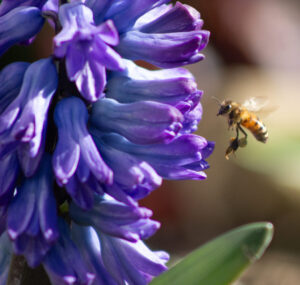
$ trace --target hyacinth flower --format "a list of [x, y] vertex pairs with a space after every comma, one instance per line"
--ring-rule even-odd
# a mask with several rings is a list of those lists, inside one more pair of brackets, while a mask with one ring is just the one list
[[[7, 278], [10, 263], [14, 266], [16, 256], [22, 256], [34, 273], [37, 266], [42, 265], [52, 284], [146, 284], [167, 269], [168, 254], [162, 251], [153, 251], [145, 245], [144, 240], [152, 236], [160, 226], [159, 222], [151, 220], [152, 211], [139, 206], [139, 200], [145, 197], [160, 186], [163, 179], [177, 180], [184, 179], [202, 180], [206, 178], [205, 171], [209, 166], [206, 160], [213, 151], [214, 143], [193, 133], [202, 117], [202, 106], [200, 102], [203, 92], [198, 89], [195, 79], [183, 66], [203, 59], [202, 51], [207, 44], [209, 33], [201, 28], [203, 23], [198, 12], [189, 6], [178, 3], [174, 5], [165, 0], [75, 1], [39, 0], [23, 0], [13, 1], [3, 0], [0, 5], [0, 55], [16, 44], [29, 44], [33, 42], [47, 19], [54, 31], [52, 54], [47, 58], [38, 59], [33, 62], [14, 62], [4, 67], [0, 74], [0, 248], [9, 245], [0, 265], [0, 285], [5, 284]], [[158, 70], [149, 70], [138, 65], [134, 60], [141, 60], [156, 66]]]
[[26, 179], [20, 187], [16, 189], [17, 193], [9, 204], [7, 211], [7, 231], [9, 236], [13, 242], [14, 250], [16, 254], [21, 254], [25, 255], [27, 261], [30, 266], [34, 267], [38, 265], [49, 250], [58, 237], [56, 206], [53, 189], [53, 175], [48, 170], [51, 165], [49, 155], [45, 155], [39, 169], [33, 177]]

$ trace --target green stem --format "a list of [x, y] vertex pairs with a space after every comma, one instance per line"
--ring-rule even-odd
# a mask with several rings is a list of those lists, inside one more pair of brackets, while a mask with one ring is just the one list
[[28, 266], [24, 257], [20, 256], [14, 255], [11, 262], [10, 269], [8, 276], [7, 285], [51, 285], [51, 284], [47, 275], [42, 266], [33, 269]]

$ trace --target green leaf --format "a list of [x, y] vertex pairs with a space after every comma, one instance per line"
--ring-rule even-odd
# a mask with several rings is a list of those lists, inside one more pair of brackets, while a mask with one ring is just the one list
[[229, 284], [236, 279], [243, 270], [252, 263], [261, 257], [272, 240], [273, 232], [273, 224], [265, 222], [260, 222], [246, 225], [228, 232], [202, 246], [193, 252], [168, 271], [153, 280], [150, 285], [164, 285], [168, 284], [177, 285], [222, 285]]

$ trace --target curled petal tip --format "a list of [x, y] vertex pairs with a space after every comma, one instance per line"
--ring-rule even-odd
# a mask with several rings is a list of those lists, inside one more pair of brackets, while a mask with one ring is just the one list
[[9, 229], [7, 230], [9, 237], [13, 240], [14, 240], [18, 237], [18, 233], [15, 231], [11, 229]]

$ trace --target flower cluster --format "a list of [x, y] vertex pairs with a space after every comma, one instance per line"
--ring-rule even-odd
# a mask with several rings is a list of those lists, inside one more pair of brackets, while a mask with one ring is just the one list
[[[168, 253], [151, 251], [142, 241], [153, 235], [160, 226], [158, 222], [151, 220], [152, 211], [139, 206], [138, 201], [160, 186], [163, 179], [191, 179], [200, 180], [206, 177], [204, 170], [208, 168], [207, 157], [213, 152], [214, 144], [193, 133], [203, 113], [200, 101], [202, 95], [191, 73], [181, 67], [204, 59], [201, 51], [208, 42], [209, 33], [202, 29], [202, 21], [198, 12], [189, 6], [179, 3], [169, 4], [167, 0], [87, 0], [83, 1], [33, 0], [3, 0], [0, 5], [0, 55], [16, 44], [30, 44], [47, 20], [55, 31], [52, 56], [32, 62], [14, 62], [6, 66], [0, 73], [0, 245], [1, 252], [0, 273], [0, 284], [5, 284], [12, 254], [23, 255], [31, 268], [42, 264], [53, 284], [146, 284], [166, 269]], [[160, 69], [150, 71], [137, 62], [152, 64]]]

